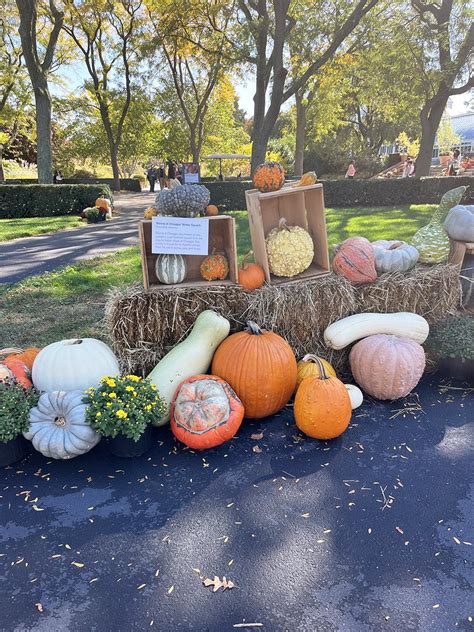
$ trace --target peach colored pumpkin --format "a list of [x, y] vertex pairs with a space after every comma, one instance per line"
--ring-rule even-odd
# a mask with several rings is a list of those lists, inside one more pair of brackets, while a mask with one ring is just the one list
[[332, 262], [332, 266], [335, 273], [344, 277], [352, 283], [357, 284], [372, 282], [377, 279], [377, 273], [375, 267], [375, 257], [374, 250], [370, 242], [365, 237], [349, 238], [337, 246], [335, 246], [335, 255]]
[[352, 349], [349, 357], [351, 369], [356, 382], [365, 392], [375, 398], [383, 400], [394, 400], [408, 395], [417, 385], [425, 368], [425, 354], [422, 346], [412, 340], [392, 335], [376, 334], [359, 341]]

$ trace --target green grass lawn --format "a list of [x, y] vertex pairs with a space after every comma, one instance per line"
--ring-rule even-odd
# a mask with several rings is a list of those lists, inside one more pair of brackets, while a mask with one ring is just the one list
[[23, 237], [28, 237], [61, 230], [68, 228], [74, 228], [82, 225], [77, 215], [70, 215], [66, 216], [44, 217], [38, 217], [11, 219], [0, 219], [0, 241], [6, 241]]
[[[138, 247], [132, 247], [113, 255], [87, 261], [50, 273], [28, 279], [20, 283], [0, 286], [0, 347], [35, 345], [42, 346], [62, 338], [90, 336], [106, 339], [107, 335], [102, 322], [107, 291], [111, 286], [141, 281], [141, 267]], [[418, 228], [428, 223], [435, 205], [414, 205], [409, 207], [395, 208], [377, 208], [327, 209], [328, 240], [331, 246], [351, 236], [362, 235], [371, 240], [389, 238], [408, 240]], [[237, 211], [233, 213], [236, 220], [237, 244], [240, 260], [251, 247], [246, 211]]]

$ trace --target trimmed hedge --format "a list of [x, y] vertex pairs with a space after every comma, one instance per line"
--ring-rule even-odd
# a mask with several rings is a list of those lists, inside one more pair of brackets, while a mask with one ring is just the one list
[[30, 184], [28, 185], [0, 185], [0, 219], [28, 217], [38, 217], [73, 214], [79, 214], [87, 207], [93, 206], [97, 197], [106, 197], [112, 200], [112, 193], [108, 185], [48, 185]]
[[[322, 181], [324, 188], [325, 206], [330, 207], [353, 207], [360, 206], [364, 207], [397, 206], [413, 204], [419, 204], [438, 203], [445, 192], [455, 187], [464, 185], [470, 187], [463, 201], [474, 203], [474, 177], [431, 177], [418, 179], [407, 178], [368, 180], [330, 180]], [[237, 182], [206, 182], [205, 186], [211, 191], [211, 203], [216, 205], [222, 211], [246, 209], [245, 191], [254, 187], [250, 181], [239, 181]]]
[[[107, 185], [112, 188], [113, 186], [113, 178], [100, 178], [86, 177], [84, 178], [66, 178], [62, 180], [61, 185], [68, 184], [87, 184], [89, 185], [94, 184]], [[122, 178], [120, 181], [121, 190], [140, 192], [141, 190], [140, 181], [134, 178]], [[38, 184], [37, 179], [10, 179], [5, 183], [10, 185], [15, 184], [21, 185], [30, 184]]]

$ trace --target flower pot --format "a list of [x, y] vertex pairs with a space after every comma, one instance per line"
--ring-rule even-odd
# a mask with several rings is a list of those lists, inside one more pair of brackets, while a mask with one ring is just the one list
[[474, 382], [474, 360], [464, 359], [466, 358], [457, 357], [459, 358], [442, 358], [439, 362], [439, 372], [443, 374], [445, 377], [457, 380], [464, 381], [471, 383]]
[[27, 455], [28, 451], [28, 444], [22, 435], [20, 435], [14, 439], [7, 442], [0, 442], [0, 467], [2, 467], [13, 464]]
[[117, 435], [115, 438], [107, 437], [106, 442], [109, 452], [114, 455], [120, 457], [135, 457], [140, 456], [150, 449], [153, 443], [153, 427], [149, 424], [137, 442], [121, 434]]

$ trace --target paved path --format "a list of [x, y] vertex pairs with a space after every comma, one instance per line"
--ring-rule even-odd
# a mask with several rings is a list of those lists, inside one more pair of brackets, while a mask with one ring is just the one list
[[105, 224], [95, 224], [64, 231], [34, 237], [24, 238], [0, 244], [0, 283], [16, 282], [28, 277], [38, 275], [62, 266], [73, 264], [80, 260], [110, 253], [138, 243], [137, 221], [143, 216], [143, 210], [154, 201], [155, 193], [142, 192], [117, 194], [115, 204], [120, 216]]
[[[168, 426], [156, 430], [154, 448], [141, 458], [121, 459], [108, 455], [102, 443], [87, 455], [65, 462], [50, 461], [35, 453], [0, 474], [0, 596], [1, 630], [46, 632], [73, 631], [236, 632], [235, 623], [261, 623], [263, 627], [243, 628], [244, 632], [448, 632], [473, 630], [472, 586], [474, 561], [472, 459], [474, 436], [474, 397], [458, 389], [442, 393], [437, 376], [424, 379], [417, 388], [421, 409], [414, 414], [393, 415], [416, 397], [396, 402], [366, 402], [355, 412], [349, 431], [333, 442], [318, 442], [298, 434], [290, 408], [271, 419], [244, 422], [236, 438], [221, 447], [201, 453], [187, 450], [173, 440]], [[200, 577], [226, 576], [238, 587], [214, 593], [202, 585]], [[251, 436], [263, 432], [261, 440]]]

